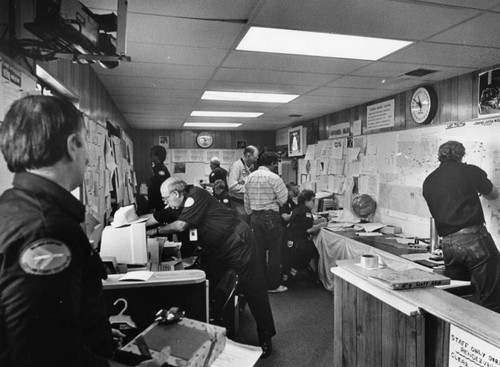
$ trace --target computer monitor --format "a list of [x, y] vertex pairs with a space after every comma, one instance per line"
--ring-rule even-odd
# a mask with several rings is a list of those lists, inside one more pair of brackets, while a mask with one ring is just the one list
[[102, 257], [115, 257], [118, 264], [141, 265], [148, 263], [147, 246], [146, 227], [144, 222], [140, 223], [136, 223], [121, 227], [116, 228], [112, 226], [106, 226], [102, 233], [100, 255]]

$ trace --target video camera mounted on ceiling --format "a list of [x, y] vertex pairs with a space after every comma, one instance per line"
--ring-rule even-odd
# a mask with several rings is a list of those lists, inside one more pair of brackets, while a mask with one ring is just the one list
[[[19, 41], [24, 54], [31, 58], [43, 61], [48, 61], [58, 59], [68, 59], [82, 64], [98, 62], [102, 66], [108, 69], [115, 68], [121, 60], [131, 61], [130, 57], [126, 56], [126, 32], [127, 0], [117, 0], [117, 10], [118, 16], [113, 13], [105, 14], [95, 14], [83, 4], [76, 0], [36, 0], [36, 11], [34, 21], [25, 23], [23, 27], [40, 39], [23, 39]], [[117, 33], [115, 37], [110, 33]]]

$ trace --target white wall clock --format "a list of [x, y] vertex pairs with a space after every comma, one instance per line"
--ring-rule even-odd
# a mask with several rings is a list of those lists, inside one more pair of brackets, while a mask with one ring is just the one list
[[429, 124], [434, 118], [437, 112], [438, 106], [438, 101], [437, 94], [433, 88], [429, 86], [424, 86], [416, 89], [413, 93], [411, 97], [410, 106], [410, 112], [413, 119], [416, 123], [421, 124]]
[[213, 134], [207, 131], [202, 131], [197, 134], [196, 138], [196, 142], [200, 148], [208, 148], [213, 145], [214, 138]]

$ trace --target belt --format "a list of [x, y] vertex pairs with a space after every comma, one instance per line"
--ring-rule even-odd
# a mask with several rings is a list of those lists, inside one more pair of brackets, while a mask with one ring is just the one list
[[447, 235], [445, 237], [452, 235], [465, 234], [470, 234], [479, 233], [484, 227], [484, 225], [474, 225], [476, 226], [471, 226], [463, 228], [457, 231]]
[[279, 215], [279, 211], [277, 211], [272, 209], [269, 209], [265, 210], [252, 210], [252, 214], [259, 215], [263, 215], [269, 213], [270, 213], [274, 214]]

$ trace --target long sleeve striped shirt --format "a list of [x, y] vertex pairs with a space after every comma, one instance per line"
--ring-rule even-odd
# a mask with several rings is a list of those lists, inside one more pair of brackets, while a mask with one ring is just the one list
[[269, 210], [273, 210], [279, 213], [279, 207], [285, 204], [288, 198], [288, 191], [282, 179], [276, 174], [270, 171], [268, 167], [264, 166], [260, 166], [257, 170], [251, 173], [248, 177], [245, 184], [244, 203], [246, 212], [250, 215], [252, 211]]

